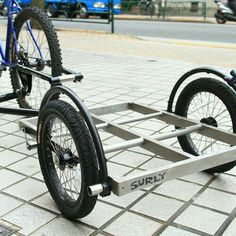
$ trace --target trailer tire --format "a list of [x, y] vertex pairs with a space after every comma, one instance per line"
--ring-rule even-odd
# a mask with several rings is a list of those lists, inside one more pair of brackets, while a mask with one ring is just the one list
[[98, 163], [95, 148], [90, 133], [83, 119], [77, 111], [67, 102], [58, 100], [52, 100], [44, 107], [40, 113], [38, 121], [37, 139], [38, 143], [38, 153], [40, 165], [45, 182], [52, 197], [60, 210], [65, 216], [67, 218], [73, 220], [77, 218], [82, 218], [88, 215], [93, 209], [96, 203], [97, 196], [88, 196], [87, 187], [98, 183], [99, 179]]
[[[236, 133], [236, 96], [235, 92], [222, 82], [218, 80], [210, 78], [200, 78], [189, 83], [182, 91], [179, 96], [176, 104], [175, 113], [182, 116], [192, 119], [199, 119], [197, 120], [203, 123], [221, 128], [227, 131], [231, 126], [231, 132]], [[207, 138], [205, 140], [205, 147], [201, 146], [201, 142], [204, 143], [204, 139], [202, 135], [198, 136], [192, 136], [195, 134], [191, 134], [178, 137], [178, 140], [183, 150], [193, 155], [198, 156], [206, 151], [210, 148], [216, 147], [212, 145], [220, 145], [216, 141], [209, 146], [209, 142]], [[211, 173], [220, 173], [228, 171], [236, 165], [236, 161], [228, 163], [215, 167], [206, 170], [206, 172]], [[215, 114], [216, 110], [220, 107], [220, 109], [225, 108], [227, 116], [224, 117], [223, 115], [224, 110], [220, 110], [221, 114]], [[207, 97], [207, 108], [204, 104], [204, 99], [201, 99], [200, 96], [205, 94]], [[224, 122], [228, 121], [228, 124], [223, 125], [223, 120]], [[196, 109], [196, 105], [200, 105], [198, 109]], [[212, 109], [208, 114], [208, 110]], [[203, 114], [198, 114], [202, 111]], [[190, 108], [192, 113], [190, 115]], [[214, 100], [210, 100], [214, 97]], [[203, 150], [197, 150], [201, 148]], [[193, 139], [196, 138], [196, 141]]]

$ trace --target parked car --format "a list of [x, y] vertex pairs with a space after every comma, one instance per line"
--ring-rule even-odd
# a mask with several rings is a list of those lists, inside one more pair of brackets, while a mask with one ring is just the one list
[[[72, 17], [73, 18], [77, 16], [78, 15], [82, 18], [87, 18], [91, 15], [97, 15], [102, 17], [100, 18], [108, 18], [108, 13], [109, 9], [108, 6], [109, 0], [45, 0], [45, 8], [48, 15], [48, 16], [53, 17], [57, 17], [61, 14], [67, 13], [68, 17]], [[119, 14], [120, 12], [120, 0], [114, 0], [114, 5], [113, 10], [114, 14]]]

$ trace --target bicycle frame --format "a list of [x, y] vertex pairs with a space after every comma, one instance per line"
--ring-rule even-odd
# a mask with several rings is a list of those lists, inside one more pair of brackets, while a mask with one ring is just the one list
[[[0, 39], [0, 53], [2, 60], [1, 64], [3, 65], [1, 66], [6, 66], [13, 67], [17, 65], [13, 62], [11, 62], [9, 57], [10, 51], [11, 36], [13, 35], [13, 41], [16, 52], [18, 55], [19, 49], [18, 43], [17, 41], [15, 27], [14, 29], [13, 16], [15, 14], [17, 14], [22, 11], [22, 9], [19, 4], [16, 0], [5, 0], [4, 2], [8, 10], [7, 19], [7, 28], [6, 37], [5, 52], [1, 41]], [[26, 25], [27, 29], [29, 32], [36, 47], [39, 52], [41, 58], [44, 62], [44, 59], [42, 53], [38, 44], [34, 36], [31, 28], [29, 22], [27, 22]]]
[[[5, 52], [3, 48], [2, 42], [0, 39], [0, 55], [2, 59], [0, 63], [0, 78], [1, 76], [1, 72], [8, 67], [12, 68], [17, 67], [18, 72], [28, 75], [35, 76], [39, 78], [48, 82], [52, 87], [56, 85], [61, 85], [62, 82], [71, 81], [77, 82], [83, 79], [82, 73], [76, 73], [70, 70], [63, 67], [62, 70], [63, 75], [54, 77], [37, 69], [32, 66], [26, 66], [23, 64], [12, 61], [9, 55], [10, 53], [10, 47], [13, 46], [15, 51], [17, 55], [21, 53], [21, 49], [18, 43], [16, 31], [14, 24], [14, 19], [12, 15], [20, 13], [22, 9], [19, 4], [16, 0], [5, 0], [4, 3], [8, 10], [7, 19], [6, 45]], [[6, 114], [27, 116], [26, 117], [36, 116], [39, 114], [39, 110], [35, 109], [23, 108], [17, 108], [1, 107], [0, 105], [0, 113]], [[16, 99], [24, 95], [25, 93], [24, 89], [20, 89], [15, 91], [8, 93], [0, 95], [0, 103], [7, 101]], [[40, 57], [45, 64], [45, 59], [42, 54], [40, 47], [34, 35], [29, 21], [26, 21], [25, 27], [28, 32], [34, 43], [35, 48], [37, 48]]]

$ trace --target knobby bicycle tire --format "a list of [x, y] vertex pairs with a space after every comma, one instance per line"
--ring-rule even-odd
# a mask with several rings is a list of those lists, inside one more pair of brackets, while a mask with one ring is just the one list
[[[189, 118], [196, 119], [198, 116], [199, 120], [204, 123], [218, 127], [221, 123], [226, 131], [230, 126], [232, 132], [236, 133], [236, 96], [235, 92], [222, 82], [218, 80], [210, 78], [201, 78], [196, 80], [195, 80], [188, 84], [179, 95], [176, 105], [175, 114], [183, 116]], [[194, 142], [194, 137], [190, 135], [178, 136], [178, 140], [183, 150], [193, 155], [197, 156], [201, 154], [199, 148], [197, 148], [200, 142], [204, 142], [204, 138], [198, 136]], [[206, 170], [206, 172], [211, 173], [219, 173], [228, 171], [236, 165], [236, 161], [228, 163]], [[202, 93], [207, 95], [209, 100], [211, 96], [215, 96], [211, 101], [213, 104], [215, 101], [215, 104], [209, 105], [209, 101], [198, 98]], [[190, 114], [191, 106], [190, 108], [191, 102], [193, 107], [198, 105], [198, 109], [193, 110], [194, 116]], [[214, 117], [213, 114], [216, 114], [216, 106], [219, 107], [221, 106], [221, 114], [220, 113]], [[204, 105], [208, 103], [208, 109], [212, 108], [207, 118], [206, 116], [207, 112], [206, 106], [204, 109]], [[208, 148], [213, 148], [209, 146], [209, 141], [212, 141], [212, 146], [218, 143], [210, 139], [207, 142]], [[196, 103], [193, 104], [194, 96], [198, 99]], [[204, 114], [199, 118], [200, 110]], [[225, 110], [222, 110], [224, 107], [225, 105]], [[222, 124], [224, 120], [225, 124]], [[227, 126], [225, 125], [227, 120]], [[226, 114], [225, 118], [223, 115]], [[224, 111], [227, 113], [222, 113]]]
[[[45, 182], [52, 197], [63, 214], [69, 219], [83, 218], [90, 213], [94, 207], [98, 196], [89, 196], [86, 188], [99, 182], [98, 173], [98, 163], [94, 145], [87, 127], [83, 119], [75, 109], [71, 105], [66, 102], [58, 100], [52, 100], [42, 110], [39, 114], [37, 139], [38, 143], [38, 153], [41, 170], [43, 174]], [[67, 180], [63, 183], [63, 177]], [[66, 176], [70, 176], [68, 181]]]
[[[60, 76], [62, 72], [62, 61], [60, 45], [58, 39], [57, 35], [53, 26], [52, 23], [47, 16], [42, 10], [35, 7], [29, 7], [31, 8], [26, 8], [16, 16], [14, 23], [16, 33], [16, 37], [18, 41], [20, 50], [23, 47], [21, 54], [23, 54], [25, 49], [25, 54], [26, 59], [30, 57], [30, 53], [26, 51], [29, 50], [23, 42], [21, 43], [19, 38], [21, 37], [21, 31], [24, 37], [24, 33], [29, 31], [24, 31], [25, 23], [29, 20], [33, 22], [33, 30], [37, 30], [36, 26], [37, 27], [42, 30], [39, 32], [42, 33], [43, 37], [45, 36], [46, 43], [45, 45], [48, 50], [49, 54], [44, 56], [48, 56], [50, 60], [49, 61], [50, 66], [46, 68], [50, 71], [48, 73], [52, 76]], [[37, 77], [33, 76], [27, 79], [25, 79], [18, 73], [17, 67], [10, 68], [11, 83], [14, 91], [20, 90], [24, 86], [24, 82], [29, 88], [29, 84], [31, 84], [32, 88], [30, 92], [26, 96], [20, 97], [17, 100], [20, 107], [27, 108], [33, 108], [38, 109], [40, 106], [41, 99], [45, 93], [50, 87], [49, 83]], [[14, 62], [15, 61], [24, 65], [25, 67], [28, 64], [18, 58], [21, 56], [15, 54], [14, 44], [12, 36], [11, 41], [11, 45], [9, 58]], [[32, 48], [34, 54], [39, 52], [33, 48]], [[39, 36], [35, 34], [36, 42]], [[30, 37], [24, 40], [33, 40]], [[36, 70], [42, 70], [42, 68], [40, 69], [36, 68]], [[45, 42], [37, 42], [40, 44]], [[28, 41], [25, 43], [31, 43]], [[38, 58], [35, 58], [36, 61]], [[33, 44], [32, 42], [31, 48]], [[23, 82], [21, 81], [26, 80]]]

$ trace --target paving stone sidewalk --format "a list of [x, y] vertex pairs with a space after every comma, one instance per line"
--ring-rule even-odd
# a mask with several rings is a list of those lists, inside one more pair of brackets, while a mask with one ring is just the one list
[[[28, 151], [25, 147], [24, 138], [18, 128], [18, 121], [19, 117], [0, 114], [0, 223], [16, 231], [13, 235], [63, 235], [82, 236], [86, 235], [149, 236], [153, 235], [170, 236], [219, 235], [234, 236], [236, 231], [236, 168], [226, 173], [219, 175], [209, 175], [205, 173], [198, 173], [180, 178], [155, 187], [143, 190], [121, 197], [112, 196], [105, 198], [100, 197], [94, 210], [89, 216], [75, 222], [71, 222], [63, 218], [48, 193], [41, 174], [38, 162], [36, 150]], [[138, 38], [127, 35], [112, 35], [108, 34], [82, 31], [74, 32], [59, 30], [58, 33], [62, 48], [64, 65], [71, 69], [82, 72], [85, 77], [81, 84], [66, 83], [74, 89], [90, 108], [129, 101], [135, 101], [162, 109], [166, 108], [169, 94], [176, 80], [185, 72], [200, 65], [213, 66], [227, 73], [236, 66], [235, 45], [213, 44], [198, 42], [189, 42], [160, 39]], [[120, 176], [135, 173], [166, 164], [167, 161], [158, 159], [157, 156], [140, 148], [132, 148], [107, 155], [109, 172], [113, 176]], [[146, 134], [152, 134], [157, 131], [155, 125], [151, 122], [137, 123], [132, 130]], [[8, 92], [10, 88], [8, 73], [4, 73], [1, 86], [1, 92]], [[118, 142], [116, 138], [100, 133], [105, 144]], [[173, 127], [157, 127], [162, 131], [173, 129]], [[117, 114], [108, 118], [117, 120], [121, 115]], [[7, 106], [15, 106], [14, 101], [3, 104]], [[176, 144], [176, 140], [171, 140], [172, 144]]]

